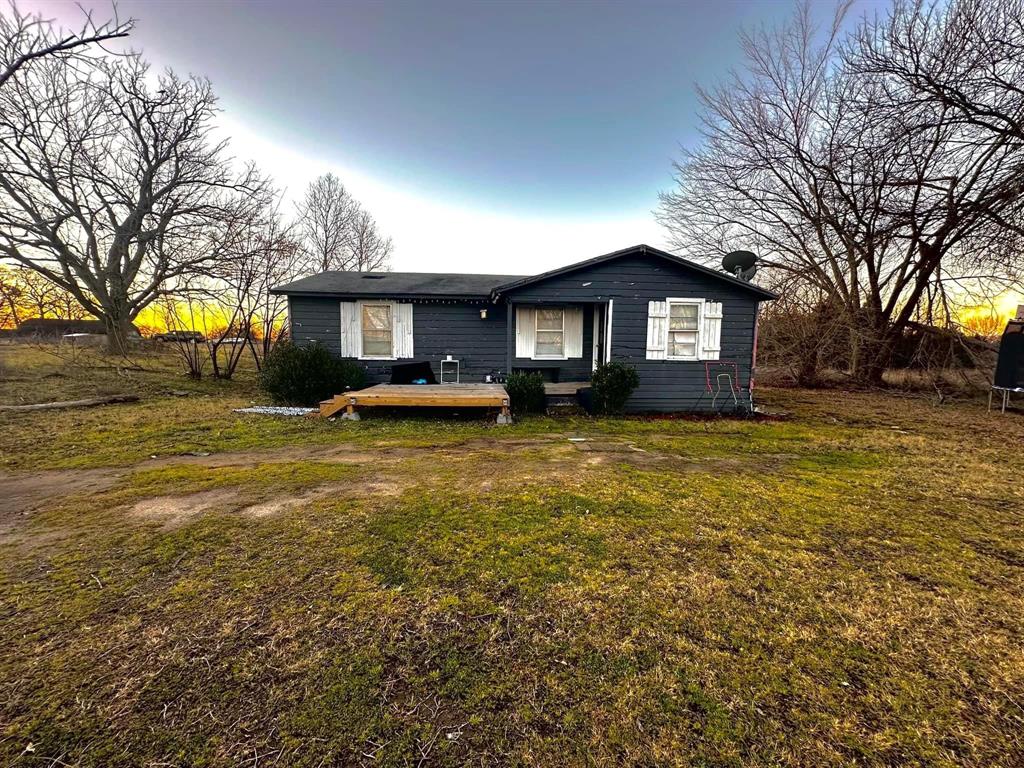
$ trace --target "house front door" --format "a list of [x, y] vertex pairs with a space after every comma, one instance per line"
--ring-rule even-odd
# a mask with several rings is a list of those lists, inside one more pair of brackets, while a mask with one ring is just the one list
[[606, 348], [606, 333], [607, 329], [606, 314], [606, 305], [602, 304], [593, 304], [593, 325], [592, 370], [596, 370], [599, 365], [605, 362]]

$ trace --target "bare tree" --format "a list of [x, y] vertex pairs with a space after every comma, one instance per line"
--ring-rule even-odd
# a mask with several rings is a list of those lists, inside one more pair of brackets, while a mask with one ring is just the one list
[[229, 380], [233, 378], [234, 374], [246, 351], [250, 348], [251, 340], [254, 330], [237, 313], [232, 315], [231, 321], [227, 325], [216, 328], [211, 334], [207, 341], [213, 376], [219, 379]]
[[821, 370], [833, 367], [837, 358], [846, 358], [847, 328], [827, 295], [816, 286], [807, 284], [798, 278], [791, 278], [784, 282], [775, 282], [772, 287], [780, 297], [764, 306], [759, 319], [759, 337], [758, 360], [759, 366], [786, 371], [797, 385], [812, 387], [820, 384]]
[[40, 274], [28, 268], [19, 268], [13, 271], [14, 278], [20, 287], [20, 302], [27, 315], [41, 318], [52, 317], [77, 320], [86, 318], [88, 314], [71, 293]]
[[285, 224], [279, 207], [268, 207], [259, 231], [251, 269], [252, 277], [248, 288], [246, 302], [250, 309], [250, 325], [258, 331], [258, 337], [250, 342], [255, 363], [258, 369], [276, 344], [287, 332], [288, 301], [286, 296], [273, 294], [269, 291], [274, 287], [301, 277], [303, 270], [301, 247], [297, 240], [294, 225]]
[[0, 264], [0, 329], [8, 329], [17, 327], [23, 318], [22, 305], [22, 288], [20, 283], [16, 278], [16, 273], [11, 269]]
[[336, 175], [329, 173], [320, 176], [310, 183], [303, 200], [298, 206], [298, 219], [302, 230], [303, 244], [312, 271], [344, 270], [349, 268], [349, 246], [351, 231], [357, 210], [357, 203]]
[[50, 22], [38, 15], [34, 16], [23, 14], [12, 0], [6, 13], [0, 13], [0, 89], [20, 70], [35, 60], [50, 57], [62, 60], [66, 65], [79, 63], [90, 47], [99, 46], [111, 40], [126, 37], [134, 27], [134, 20], [119, 21], [115, 12], [113, 19], [102, 22], [95, 20], [91, 12], [85, 12], [83, 22], [77, 30], [59, 30]]
[[[175, 281], [160, 301], [163, 325], [169, 330], [187, 332], [174, 335], [172, 341], [189, 376], [201, 379], [209, 365], [214, 378], [232, 379], [245, 354], [251, 353], [257, 369], [286, 329], [287, 297], [270, 294], [271, 288], [300, 276], [305, 263], [300, 246], [293, 237], [294, 226], [283, 223], [279, 198], [268, 200], [238, 226], [238, 234], [217, 260], [206, 267], [203, 273]], [[206, 340], [198, 343], [189, 337], [193, 331], [205, 334]]]
[[1024, 0], [960, 0], [948, 3], [897, 0], [888, 16], [867, 22], [858, 30], [853, 58], [857, 71], [898, 81], [908, 90], [953, 112], [956, 117], [984, 130], [1024, 140]]
[[202, 379], [210, 359], [205, 341], [198, 340], [191, 335], [198, 332], [204, 335], [213, 322], [215, 306], [206, 292], [190, 281], [176, 286], [174, 290], [163, 294], [156, 303], [163, 327], [174, 333], [170, 341], [183, 365], [187, 376], [197, 380]]
[[[860, 382], [879, 383], [894, 344], [923, 306], [946, 296], [946, 284], [1001, 284], [1019, 277], [1019, 261], [1014, 260], [1017, 232], [1021, 211], [1021, 148], [995, 135], [976, 130], [943, 105], [900, 79], [858, 67], [859, 44], [844, 39], [841, 31], [847, 7], [841, 5], [825, 35], [820, 35], [805, 3], [786, 27], [743, 35], [746, 68], [717, 89], [701, 91], [704, 143], [676, 164], [677, 190], [662, 194], [660, 216], [679, 247], [700, 258], [717, 260], [722, 252], [740, 246], [757, 248], [778, 279], [792, 279], [823, 293], [848, 330], [851, 371]], [[851, 40], [872, 32], [866, 21]]]
[[301, 248], [293, 235], [295, 227], [284, 223], [278, 199], [256, 212], [236, 245], [216, 267], [212, 273], [219, 288], [219, 300], [227, 315], [227, 328], [225, 332], [229, 337], [244, 339], [244, 345], [232, 344], [225, 347], [224, 365], [220, 364], [220, 346], [215, 339], [211, 341], [211, 353], [215, 363], [215, 374], [223, 378], [231, 378], [245, 348], [250, 351], [257, 369], [284, 332], [288, 298], [270, 293], [271, 288], [298, 278], [306, 265]]
[[34, 317], [79, 320], [88, 317], [88, 313], [83, 309], [71, 293], [32, 270], [25, 268], [0, 267], [0, 302], [4, 310], [0, 327], [8, 325], [18, 325], [26, 319]]
[[351, 264], [350, 268], [359, 271], [378, 271], [387, 269], [393, 246], [392, 238], [384, 236], [380, 233], [373, 217], [364, 209], [360, 207], [354, 218], [350, 240]]
[[87, 71], [72, 72], [47, 58], [15, 74], [0, 93], [0, 254], [36, 271], [73, 294], [80, 304], [106, 324], [110, 350], [124, 353], [129, 326], [140, 311], [157, 298], [168, 281], [197, 271], [217, 259], [238, 235], [239, 226], [265, 198], [265, 186], [252, 166], [236, 174], [223, 142], [211, 142], [208, 132], [217, 107], [209, 82], [193, 77], [184, 80], [169, 72], [153, 78], [146, 63], [137, 55], [92, 60]]
[[298, 206], [298, 219], [308, 271], [319, 272], [331, 270], [352, 271], [386, 270], [393, 246], [391, 238], [380, 234], [374, 219], [348, 191], [335, 175], [329, 173], [316, 178], [309, 186], [303, 200]]

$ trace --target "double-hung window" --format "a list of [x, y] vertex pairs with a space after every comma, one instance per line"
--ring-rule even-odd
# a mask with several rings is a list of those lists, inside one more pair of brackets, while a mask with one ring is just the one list
[[700, 302], [673, 301], [669, 300], [668, 306], [667, 357], [671, 359], [694, 360], [698, 359], [699, 327], [701, 307]]
[[536, 310], [536, 335], [535, 358], [565, 358], [565, 313], [563, 308], [549, 308], [541, 307]]
[[393, 308], [391, 303], [368, 303], [361, 304], [361, 336], [362, 352], [361, 357], [367, 359], [394, 359], [393, 320], [392, 314]]

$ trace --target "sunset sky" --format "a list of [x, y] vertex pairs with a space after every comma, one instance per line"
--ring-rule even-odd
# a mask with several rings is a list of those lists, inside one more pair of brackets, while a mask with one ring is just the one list
[[[237, 158], [256, 161], [294, 201], [313, 177], [333, 170], [395, 240], [394, 270], [533, 273], [641, 242], [664, 247], [666, 235], [653, 218], [658, 192], [671, 186], [671, 161], [698, 139], [696, 84], [711, 85], [741, 63], [737, 38], [740, 28], [783, 21], [794, 9], [790, 0], [708, 0], [704, 2], [380, 2], [374, 3], [121, 0], [118, 11], [139, 21], [130, 41], [157, 67], [209, 76], [222, 102], [220, 126]], [[22, 0], [21, 6], [69, 25], [82, 17], [74, 2]], [[888, 8], [887, 0], [856, 0], [851, 19]], [[99, 15], [110, 15], [110, 3], [84, 0]], [[831, 15], [833, 1], [819, 0], [821, 18]], [[1014, 307], [1019, 297], [1007, 296], [1002, 310]]]
[[[712, 0], [686, 3], [516, 2], [269, 3], [122, 0], [119, 13], [139, 19], [131, 41], [157, 66], [209, 76], [224, 108], [221, 123], [237, 157], [254, 160], [294, 197], [319, 173], [334, 170], [396, 240], [394, 269], [522, 273], [538, 271], [641, 242], [664, 246], [664, 233], [652, 217], [659, 191], [671, 185], [671, 162], [680, 147], [696, 141], [697, 107], [694, 83], [710, 84], [739, 62], [737, 34], [741, 26], [780, 21], [793, 11], [790, 1]], [[32, 0], [21, 5], [68, 24], [81, 17], [75, 3]], [[99, 14], [110, 14], [109, 2], [85, 2]], [[872, 12], [875, 0], [859, 0], [858, 13]], [[830, 2], [821, 4], [823, 17], [832, 12]]]

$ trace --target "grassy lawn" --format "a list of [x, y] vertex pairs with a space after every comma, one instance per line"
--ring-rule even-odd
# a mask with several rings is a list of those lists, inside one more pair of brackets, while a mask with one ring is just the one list
[[775, 421], [529, 418], [505, 429], [482, 421], [369, 418], [357, 424], [236, 415], [230, 409], [259, 399], [248, 371], [235, 384], [180, 379], [170, 358], [150, 356], [129, 370], [98, 357], [72, 365], [44, 351], [0, 346], [0, 403], [29, 402], [106, 392], [137, 392], [144, 401], [95, 409], [0, 415], [0, 763], [30, 766], [630, 765], [733, 766], [931, 765], [1016, 766], [1024, 764], [1024, 417], [986, 413], [981, 402], [935, 402], [891, 394], [762, 389], [761, 402], [790, 415]]

